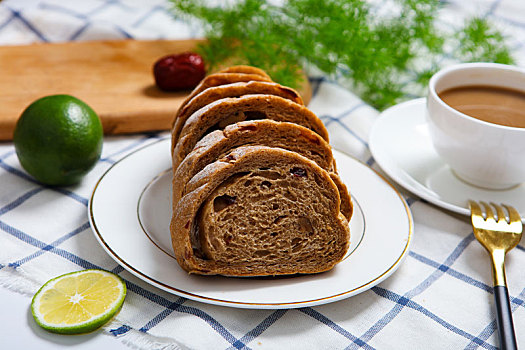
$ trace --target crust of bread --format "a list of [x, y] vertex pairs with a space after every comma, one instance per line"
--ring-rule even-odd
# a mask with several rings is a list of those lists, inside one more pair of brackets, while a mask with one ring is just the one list
[[269, 79], [271, 79], [271, 77], [263, 70], [259, 68], [253, 66], [243, 65], [234, 65], [236, 66], [231, 66], [220, 70], [216, 73], [238, 73], [251, 74], [255, 74], [260, 75]]
[[340, 195], [340, 208], [341, 212], [349, 222], [351, 218], [353, 213], [353, 205], [351, 199], [350, 193], [346, 185], [342, 181], [339, 176], [335, 171], [329, 173], [332, 180], [337, 187], [339, 191]]

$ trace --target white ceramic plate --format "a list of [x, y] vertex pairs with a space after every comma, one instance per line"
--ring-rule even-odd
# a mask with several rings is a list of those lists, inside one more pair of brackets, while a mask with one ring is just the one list
[[505, 190], [488, 190], [465, 183], [453, 174], [448, 165], [443, 162], [434, 149], [430, 136], [425, 116], [426, 100], [421, 98], [396, 105], [386, 110], [379, 116], [372, 129], [370, 135], [369, 144], [372, 155], [383, 170], [395, 181], [411, 192], [428, 201], [443, 208], [465, 215], [471, 215], [468, 206], [468, 200], [504, 203], [514, 206], [521, 213], [525, 213], [525, 188], [524, 184]]
[[339, 152], [334, 152], [340, 175], [351, 191], [355, 209], [350, 224], [352, 243], [346, 258], [333, 269], [327, 273], [270, 278], [236, 278], [190, 275], [181, 269], [172, 254], [169, 227], [171, 215], [171, 176], [170, 139], [164, 139], [136, 151], [113, 165], [101, 178], [95, 188], [88, 207], [90, 222], [97, 239], [110, 256], [130, 272], [145, 281], [168, 292], [206, 303], [233, 307], [269, 309], [313, 306], [346, 298], [364, 291], [381, 282], [396, 270], [407, 253], [413, 230], [412, 216], [404, 200], [394, 188], [370, 168], [354, 159]]

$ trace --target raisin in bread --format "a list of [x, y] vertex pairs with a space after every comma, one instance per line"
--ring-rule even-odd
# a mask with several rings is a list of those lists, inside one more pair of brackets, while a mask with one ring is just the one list
[[272, 119], [270, 120], [292, 122], [301, 125], [317, 133], [328, 142], [328, 133], [324, 125], [317, 116], [306, 107], [281, 97], [270, 95], [256, 94], [258, 95], [247, 95], [237, 98], [226, 98], [218, 100], [198, 110], [187, 120], [182, 129], [176, 144], [172, 144], [173, 150], [173, 168], [176, 169], [180, 163], [191, 151], [200, 139], [211, 132], [218, 129], [222, 129], [228, 125], [245, 120]]
[[330, 269], [343, 259], [349, 245], [349, 232], [348, 221], [340, 212], [340, 192], [328, 173], [313, 161], [295, 152], [282, 149], [262, 146], [248, 146], [235, 149], [220, 159], [208, 165], [192, 178], [187, 185], [188, 192], [176, 205], [171, 225], [172, 242], [176, 257], [182, 268], [191, 273], [204, 274], [218, 274], [230, 276], [256, 276], [322, 272]]
[[195, 96], [182, 107], [178, 109], [178, 111], [174, 119], [172, 134], [172, 143], [176, 143], [179, 137], [180, 132], [187, 119], [195, 112], [201, 108], [217, 100], [229, 97], [232, 98], [250, 94], [265, 94], [279, 96], [290, 100], [299, 104], [303, 105], [303, 101], [297, 92], [290, 88], [271, 82], [250, 81], [248, 82], [241, 82], [212, 87], [206, 89]]

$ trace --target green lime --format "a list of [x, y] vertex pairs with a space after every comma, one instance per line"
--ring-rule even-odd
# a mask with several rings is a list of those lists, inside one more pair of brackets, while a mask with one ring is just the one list
[[79, 182], [82, 178], [95, 164], [100, 157], [103, 141], [103, 132], [102, 125], [98, 116], [86, 103], [72, 96], [66, 95], [53, 95], [41, 98], [35, 101], [24, 110], [16, 125], [13, 139], [17, 155], [23, 168], [40, 182], [50, 185], [71, 185]]
[[50, 280], [44, 284], [34, 296], [31, 305], [32, 315], [39, 326], [51, 332], [65, 334], [77, 334], [90, 332], [100, 327], [109, 321], [122, 307], [126, 294], [126, 285], [120, 277], [107, 271], [90, 269], [66, 274]]

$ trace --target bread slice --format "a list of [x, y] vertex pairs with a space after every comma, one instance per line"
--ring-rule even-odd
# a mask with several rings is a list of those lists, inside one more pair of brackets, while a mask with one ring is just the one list
[[251, 82], [241, 82], [212, 87], [206, 89], [195, 96], [182, 107], [178, 111], [175, 117], [172, 132], [172, 143], [175, 144], [179, 137], [181, 129], [188, 118], [199, 109], [217, 100], [229, 97], [232, 98], [250, 94], [266, 94], [278, 96], [285, 98], [302, 105], [304, 104], [299, 94], [293, 89], [271, 82], [249, 81]]
[[340, 213], [340, 202], [339, 191], [327, 171], [318, 166], [315, 162], [294, 152], [282, 149], [263, 146], [248, 146], [235, 149], [219, 160], [207, 166], [191, 179], [188, 185], [188, 192], [176, 206], [170, 228], [175, 255], [182, 268], [191, 273], [212, 275], [217, 274], [229, 276], [257, 276], [320, 272], [329, 270], [342, 260], [349, 246], [349, 228], [347, 219]]
[[296, 152], [314, 161], [322, 168], [327, 170], [340, 191], [341, 203], [341, 210], [344, 216], [349, 220], [352, 214], [351, 200], [346, 188], [334, 171], [335, 164], [330, 145], [316, 133], [302, 126], [293, 123], [283, 122], [277, 122], [270, 120], [257, 120], [253, 121], [245, 121], [230, 125], [223, 130], [217, 130], [207, 135], [199, 141], [191, 153], [187, 155], [174, 172], [173, 181], [173, 202], [175, 206], [186, 191], [186, 185], [189, 180], [207, 165], [217, 160], [236, 147], [251, 145], [259, 145], [282, 148]]
[[351, 197], [347, 187], [342, 181], [338, 174], [334, 171], [329, 173], [332, 180], [339, 190], [341, 202], [340, 203], [340, 211], [349, 222], [353, 213], [353, 206], [351, 201]]
[[237, 98], [225, 98], [214, 102], [198, 110], [187, 120], [182, 129], [178, 140], [176, 144], [172, 144], [173, 150], [173, 168], [176, 169], [180, 163], [202, 137], [217, 129], [222, 129], [226, 126], [244, 120], [271, 119], [270, 120], [292, 122], [301, 125], [317, 133], [328, 142], [328, 133], [324, 125], [316, 115], [307, 108], [296, 103], [278, 96], [266, 95], [247, 95]]

